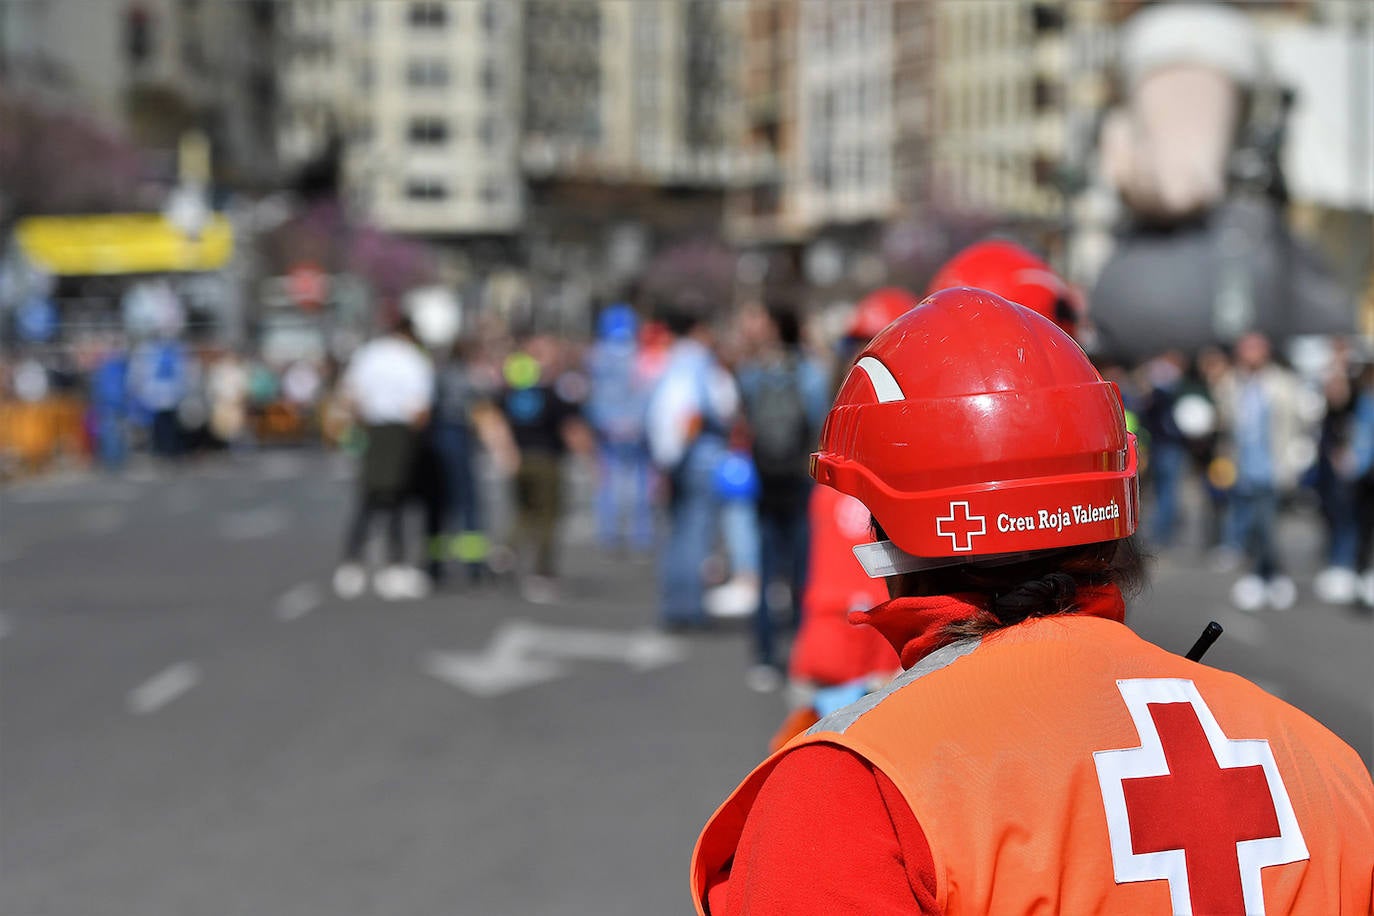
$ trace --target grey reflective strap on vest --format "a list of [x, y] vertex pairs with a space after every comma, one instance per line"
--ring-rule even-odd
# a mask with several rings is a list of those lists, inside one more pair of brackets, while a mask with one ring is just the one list
[[947, 645], [921, 659], [917, 664], [896, 677], [882, 688], [841, 709], [822, 719], [810, 728], [806, 734], [814, 735], [826, 732], [842, 734], [862, 716], [873, 709], [886, 698], [902, 688], [924, 676], [947, 666], [957, 659], [974, 651], [981, 643], [980, 638], [968, 638]]

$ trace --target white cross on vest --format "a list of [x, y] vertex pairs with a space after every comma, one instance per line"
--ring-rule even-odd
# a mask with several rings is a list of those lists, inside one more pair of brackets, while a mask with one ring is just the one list
[[1167, 881], [1174, 914], [1265, 913], [1261, 869], [1307, 859], [1308, 851], [1269, 743], [1263, 739], [1233, 740], [1225, 734], [1191, 679], [1143, 678], [1116, 682], [1141, 739], [1140, 747], [1099, 751], [1094, 754], [1106, 814], [1116, 882]]

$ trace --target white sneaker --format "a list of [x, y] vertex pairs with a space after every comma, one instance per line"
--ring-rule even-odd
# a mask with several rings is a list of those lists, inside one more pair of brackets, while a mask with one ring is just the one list
[[1324, 569], [1314, 577], [1313, 586], [1314, 592], [1319, 601], [1332, 605], [1349, 605], [1356, 601], [1362, 585], [1360, 578], [1353, 570], [1343, 567], [1332, 566]]
[[394, 565], [383, 569], [374, 576], [373, 585], [378, 596], [387, 601], [414, 600], [426, 597], [430, 590], [429, 579], [423, 572], [413, 567]]
[[1257, 575], [1251, 574], [1243, 577], [1233, 584], [1231, 591], [1231, 601], [1238, 609], [1249, 612], [1259, 611], [1264, 605], [1267, 597], [1266, 583]]
[[748, 579], [736, 579], [708, 591], [703, 599], [704, 608], [709, 615], [719, 618], [738, 618], [750, 616], [757, 610], [760, 596], [758, 582]]
[[1358, 577], [1358, 582], [1357, 589], [1358, 599], [1367, 607], [1374, 607], [1374, 569]]
[[1276, 611], [1286, 611], [1293, 607], [1297, 599], [1297, 590], [1295, 582], [1289, 577], [1284, 575], [1279, 575], [1268, 581], [1266, 590], [1268, 603]]
[[362, 595], [366, 587], [366, 572], [360, 564], [354, 563], [346, 563], [339, 566], [334, 573], [332, 582], [335, 593], [339, 598], [347, 600], [355, 599]]

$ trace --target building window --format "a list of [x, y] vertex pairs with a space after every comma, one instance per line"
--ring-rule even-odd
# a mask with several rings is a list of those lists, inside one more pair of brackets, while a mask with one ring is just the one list
[[1037, 76], [1034, 81], [1033, 88], [1033, 103], [1035, 110], [1039, 112], [1056, 107], [1060, 104], [1060, 86], [1043, 77]]
[[1048, 2], [1035, 2], [1032, 7], [1032, 27], [1036, 34], [1062, 31], [1065, 26], [1065, 11], [1060, 7]]
[[496, 205], [502, 202], [504, 195], [502, 187], [497, 183], [489, 181], [483, 185], [480, 192], [481, 200], [488, 205]]
[[489, 96], [497, 93], [499, 86], [499, 80], [497, 71], [494, 61], [488, 60], [482, 64], [480, 76], [480, 81], [484, 90]]
[[359, 31], [367, 32], [373, 28], [375, 21], [375, 8], [372, 0], [364, 0], [364, 2], [360, 3], [357, 10], [357, 27]]
[[447, 22], [447, 11], [445, 5], [440, 2], [411, 2], [409, 9], [408, 21], [411, 26], [417, 28], [443, 28]]
[[135, 65], [143, 64], [154, 55], [156, 43], [156, 26], [154, 17], [140, 6], [132, 6], [126, 14], [124, 24], [125, 52], [128, 62]]
[[375, 75], [375, 69], [373, 61], [367, 57], [358, 61], [356, 72], [356, 85], [361, 90], [367, 90], [373, 87]]
[[442, 181], [430, 178], [409, 178], [405, 185], [405, 195], [407, 199], [414, 201], [441, 201], [447, 199], [449, 195], [448, 189]]
[[481, 9], [481, 23], [484, 30], [489, 34], [493, 34], [499, 30], [501, 23], [501, 11], [498, 3], [493, 0], [488, 0], [483, 5]]
[[443, 87], [448, 85], [450, 78], [449, 69], [445, 61], [437, 59], [414, 59], [407, 62], [406, 73], [406, 82], [408, 86], [416, 88]]
[[481, 119], [478, 129], [479, 138], [484, 146], [491, 147], [497, 145], [499, 138], [499, 128], [494, 118], [490, 116], [486, 116]]
[[821, 144], [812, 150], [811, 180], [814, 185], [824, 190], [829, 190], [832, 183], [831, 159], [829, 149]]
[[413, 145], [438, 145], [447, 142], [449, 135], [448, 123], [442, 119], [430, 117], [411, 118], [408, 128], [408, 140]]

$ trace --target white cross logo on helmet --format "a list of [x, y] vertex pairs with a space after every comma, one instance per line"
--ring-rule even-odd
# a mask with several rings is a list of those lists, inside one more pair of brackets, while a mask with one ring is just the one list
[[973, 536], [986, 534], [986, 516], [970, 514], [968, 501], [952, 501], [949, 507], [950, 515], [937, 518], [937, 533], [950, 538], [953, 550], [961, 552], [973, 551]]

